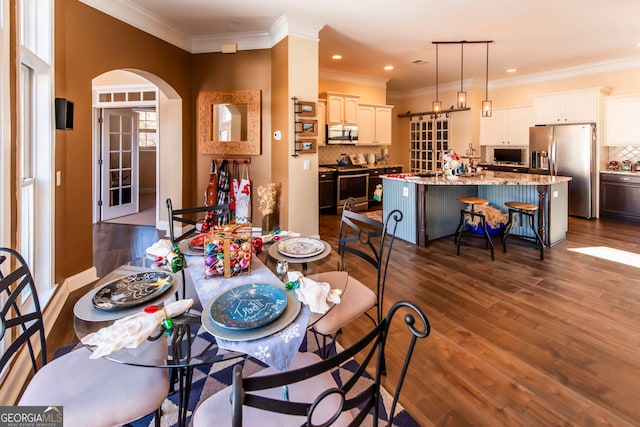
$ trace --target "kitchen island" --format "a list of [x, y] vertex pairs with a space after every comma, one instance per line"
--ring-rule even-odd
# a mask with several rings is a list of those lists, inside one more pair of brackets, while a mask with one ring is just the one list
[[[468, 176], [460, 176], [455, 180], [445, 179], [440, 173], [433, 176], [414, 176], [410, 174], [383, 175], [383, 215], [395, 209], [402, 210], [405, 219], [399, 224], [396, 236], [404, 240], [425, 247], [428, 241], [455, 234], [460, 218], [460, 210], [465, 207], [456, 199], [461, 196], [473, 196], [488, 199], [491, 206], [506, 212], [505, 201], [516, 201], [538, 204], [538, 230], [546, 246], [550, 246], [565, 239], [568, 226], [568, 189], [569, 177], [486, 171], [481, 174]], [[512, 227], [512, 233], [530, 236], [534, 236], [527, 224]]]

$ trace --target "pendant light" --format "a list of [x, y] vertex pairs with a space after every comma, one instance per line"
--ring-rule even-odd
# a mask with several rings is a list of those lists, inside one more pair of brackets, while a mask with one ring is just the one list
[[486, 72], [485, 95], [485, 100], [482, 101], [482, 117], [492, 117], [492, 102], [488, 98], [488, 73], [489, 51], [489, 41], [486, 44]]
[[439, 46], [436, 42], [436, 97], [435, 101], [432, 102], [432, 113], [434, 113], [436, 117], [436, 119], [441, 112], [442, 110], [442, 104], [439, 100], [438, 95], [438, 48]]
[[464, 42], [461, 42], [461, 75], [460, 90], [457, 94], [457, 108], [466, 108], [467, 104], [467, 93], [463, 89], [463, 75], [464, 53]]

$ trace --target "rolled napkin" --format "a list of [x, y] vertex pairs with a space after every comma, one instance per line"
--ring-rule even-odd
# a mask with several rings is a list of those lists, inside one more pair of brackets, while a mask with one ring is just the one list
[[272, 234], [268, 234], [261, 236], [261, 238], [264, 244], [270, 243], [283, 237], [300, 237], [301, 235], [300, 233], [296, 232], [289, 231], [283, 230], [281, 230], [276, 233]]
[[161, 257], [165, 258], [172, 250], [172, 246], [171, 242], [167, 239], [161, 239], [148, 248], [146, 249], [146, 253], [154, 258]]
[[303, 303], [307, 305], [312, 313], [318, 313], [323, 314], [327, 312], [330, 307], [327, 303], [327, 301], [337, 304], [340, 304], [340, 292], [336, 289], [332, 289], [329, 283], [316, 281], [305, 277], [299, 272], [294, 271], [287, 274], [290, 281], [297, 281], [299, 285], [295, 289], [298, 299]]
[[164, 310], [159, 310], [151, 313], [143, 311], [123, 318], [116, 321], [110, 326], [101, 329], [82, 338], [82, 343], [86, 345], [96, 346], [90, 357], [92, 360], [112, 353], [123, 348], [135, 348], [152, 334], [159, 324], [161, 324], [166, 317], [175, 317], [187, 311], [193, 305], [193, 299], [185, 299], [170, 303], [164, 306]]

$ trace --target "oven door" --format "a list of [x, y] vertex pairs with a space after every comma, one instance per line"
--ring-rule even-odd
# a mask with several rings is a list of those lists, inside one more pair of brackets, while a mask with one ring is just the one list
[[337, 180], [337, 210], [338, 214], [342, 213], [344, 202], [352, 196], [356, 202], [353, 209], [356, 211], [360, 211], [368, 209], [368, 186], [369, 174], [367, 170], [365, 173], [345, 174], [339, 174]]

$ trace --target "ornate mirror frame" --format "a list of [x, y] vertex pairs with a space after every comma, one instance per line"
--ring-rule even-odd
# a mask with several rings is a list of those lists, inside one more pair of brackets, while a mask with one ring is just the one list
[[[261, 90], [224, 90], [222, 91], [202, 91], [198, 97], [198, 154], [233, 155], [261, 155]], [[246, 120], [246, 133], [243, 128], [242, 134], [246, 134], [246, 140], [230, 140], [220, 141], [215, 137], [217, 130], [215, 126], [214, 113], [216, 106], [221, 104], [246, 104], [247, 115]]]

